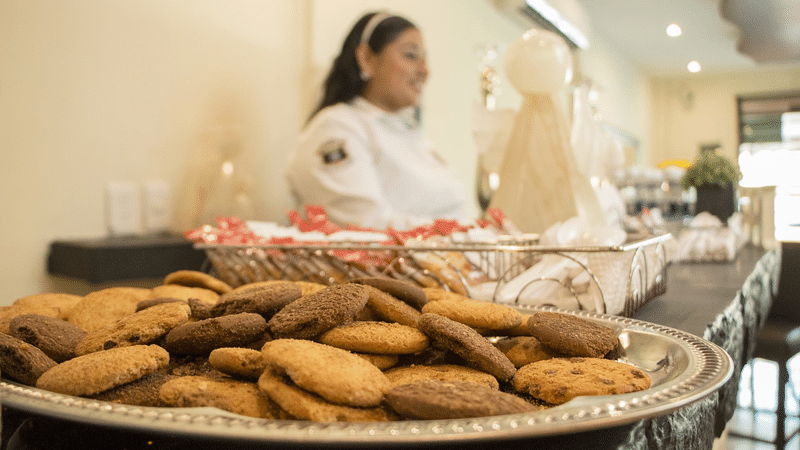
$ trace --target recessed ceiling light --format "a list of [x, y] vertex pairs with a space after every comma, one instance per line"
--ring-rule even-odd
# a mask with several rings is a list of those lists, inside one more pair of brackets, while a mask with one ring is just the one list
[[699, 62], [695, 60], [692, 61], [687, 64], [687, 69], [691, 72], [695, 73], [701, 71], [701, 66]]
[[681, 35], [682, 34], [682, 30], [680, 26], [674, 23], [669, 25], [666, 29], [666, 32], [668, 36], [672, 37], [676, 37]]

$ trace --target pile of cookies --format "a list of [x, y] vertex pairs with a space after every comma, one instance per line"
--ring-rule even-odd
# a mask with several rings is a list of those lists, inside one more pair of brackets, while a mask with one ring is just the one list
[[0, 369], [3, 377], [44, 390], [111, 402], [152, 407], [213, 407], [251, 417], [332, 422], [367, 422], [412, 419], [447, 419], [520, 413], [562, 404], [577, 396], [628, 393], [650, 388], [649, 375], [634, 366], [613, 360], [619, 344], [613, 329], [573, 315], [550, 312], [524, 314], [508, 306], [475, 300], [437, 288], [424, 288], [397, 279], [370, 277], [330, 286], [300, 281], [264, 281], [233, 287], [207, 273], [180, 270], [167, 276], [162, 285], [149, 289], [120, 287], [101, 289], [84, 296], [53, 293], [27, 296], [0, 310]]

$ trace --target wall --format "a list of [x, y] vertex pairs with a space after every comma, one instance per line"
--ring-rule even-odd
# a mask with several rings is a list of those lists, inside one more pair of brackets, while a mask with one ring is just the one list
[[286, 190], [280, 171], [286, 149], [293, 143], [304, 113], [296, 100], [301, 84], [308, 3], [290, 0], [220, 2], [211, 0], [127, 0], [119, 3], [102, 0], [72, 0], [64, 3], [41, 0], [6, 0], [0, 3], [0, 138], [3, 160], [0, 170], [0, 208], [4, 217], [0, 225], [0, 271], [4, 281], [0, 287], [0, 306], [24, 295], [53, 290], [81, 293], [91, 288], [75, 281], [46, 276], [48, 242], [61, 238], [101, 237], [105, 235], [104, 186], [110, 181], [128, 181], [140, 184], [152, 179], [170, 182], [175, 229], [184, 229], [189, 212], [177, 208], [194, 202], [186, 190], [206, 163], [223, 151], [240, 154], [235, 167], [242, 180], [250, 182], [258, 215], [279, 218], [288, 206]]
[[638, 141], [639, 145], [637, 151], [628, 155], [628, 164], [650, 165], [652, 142], [650, 132], [651, 128], [650, 113], [652, 100], [650, 81], [646, 75], [618, 51], [607, 43], [602, 35], [594, 34], [591, 38], [590, 47], [577, 53], [577, 66], [579, 75], [588, 79], [599, 93], [597, 103], [598, 119], [624, 134]]
[[738, 119], [736, 96], [800, 90], [800, 68], [771, 67], [748, 72], [710, 75], [696, 74], [684, 77], [654, 78], [652, 83], [653, 108], [650, 114], [653, 122], [652, 134], [653, 144], [651, 160], [655, 163], [665, 159], [683, 158], [692, 161], [697, 157], [701, 144], [717, 142], [722, 144], [721, 152], [737, 162], [738, 156]]

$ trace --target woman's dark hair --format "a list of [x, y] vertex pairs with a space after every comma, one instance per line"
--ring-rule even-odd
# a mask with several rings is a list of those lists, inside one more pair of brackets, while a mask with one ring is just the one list
[[[356, 49], [361, 41], [364, 30], [370, 20], [376, 13], [369, 13], [358, 20], [344, 41], [340, 54], [336, 57], [329, 73], [323, 85], [324, 89], [323, 97], [311, 116], [312, 117], [323, 108], [341, 102], [347, 102], [363, 92], [366, 82], [361, 79], [359, 66], [356, 57]], [[392, 42], [405, 30], [416, 27], [411, 21], [399, 16], [391, 15], [380, 21], [375, 27], [367, 43], [374, 53], [378, 53], [388, 44]]]

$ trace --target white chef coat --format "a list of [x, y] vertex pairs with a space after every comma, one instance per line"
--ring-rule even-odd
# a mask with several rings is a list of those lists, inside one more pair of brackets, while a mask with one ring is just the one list
[[300, 135], [298, 145], [290, 154], [287, 177], [298, 207], [309, 205], [323, 206], [331, 220], [341, 225], [354, 225], [382, 229], [390, 226], [399, 229], [406, 229], [440, 218], [465, 219], [465, 193], [455, 174], [436, 153], [432, 145], [414, 120], [404, 115], [386, 112], [361, 97], [357, 97], [349, 103], [341, 103], [327, 107], [317, 113]]

